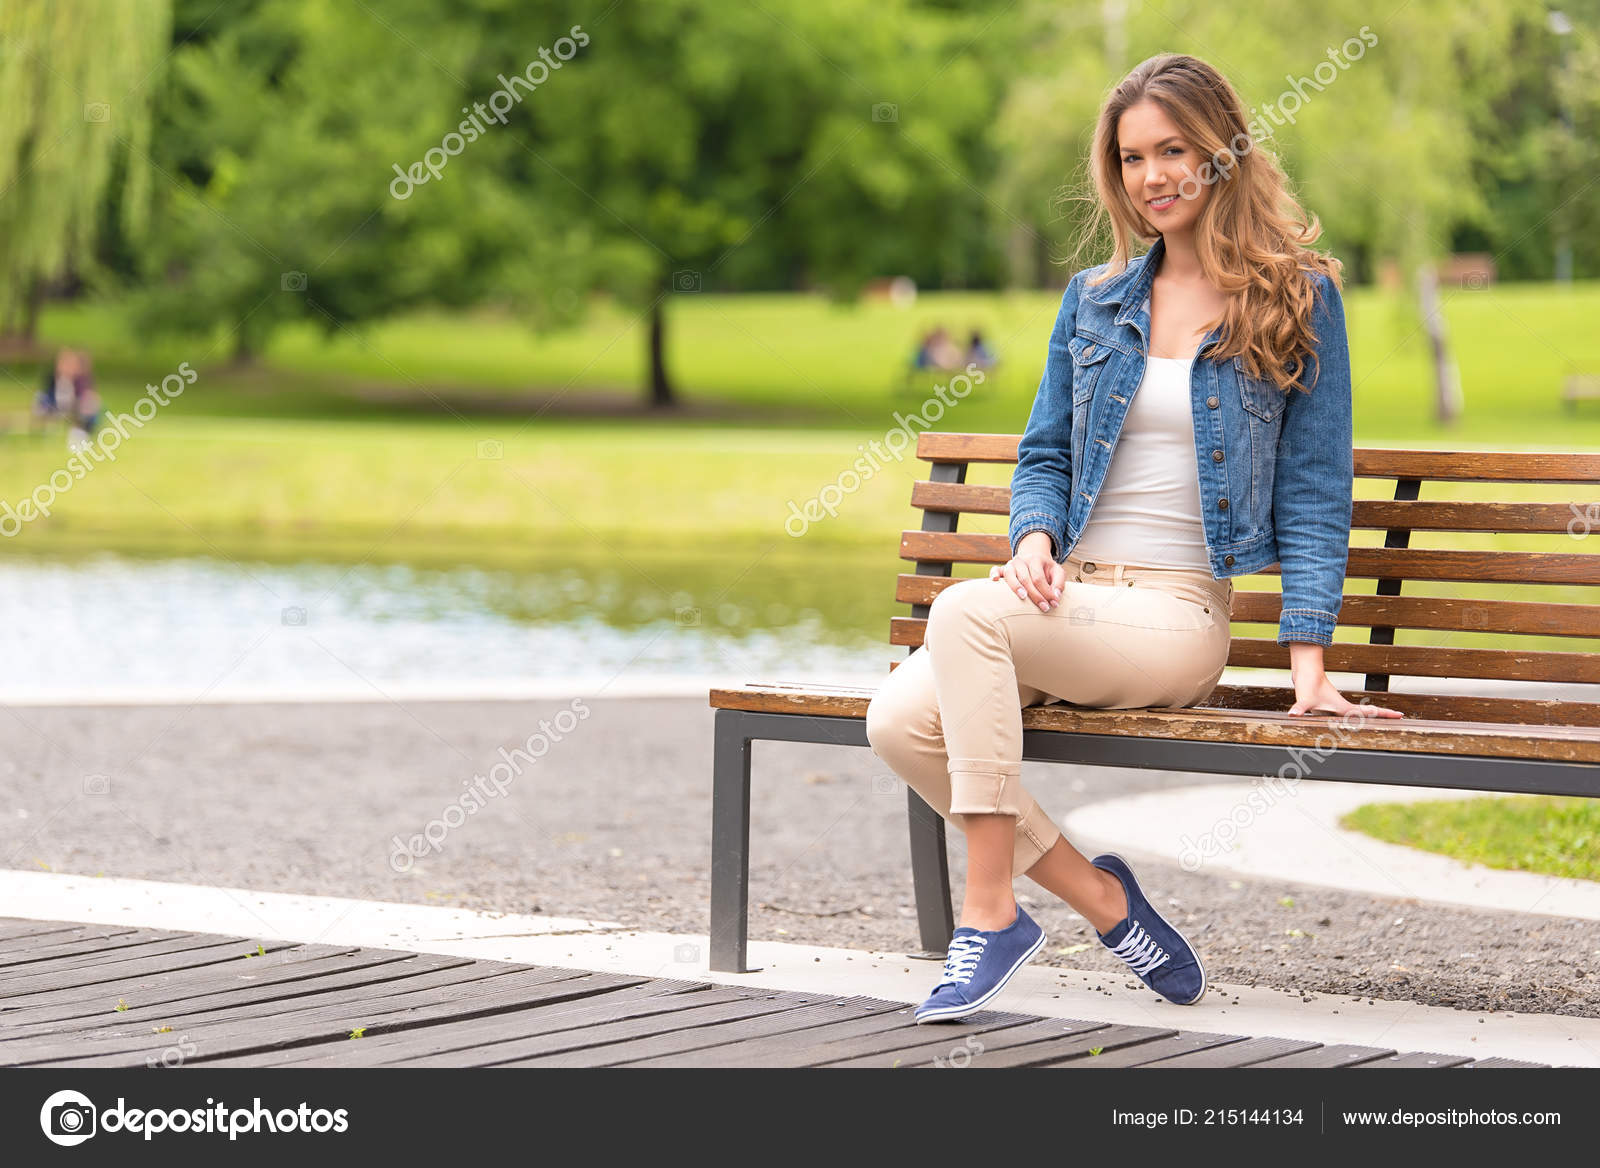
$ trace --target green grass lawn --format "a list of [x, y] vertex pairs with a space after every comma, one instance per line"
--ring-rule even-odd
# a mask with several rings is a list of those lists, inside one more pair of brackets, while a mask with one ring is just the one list
[[[40, 334], [47, 343], [80, 342], [93, 348], [111, 405], [124, 408], [144, 386], [187, 360], [202, 376], [184, 400], [184, 415], [336, 417], [386, 413], [434, 419], [451, 416], [441, 401], [467, 414], [504, 409], [527, 416], [561, 395], [539, 421], [552, 425], [575, 400], [642, 401], [645, 355], [642, 322], [613, 306], [598, 301], [580, 329], [538, 337], [502, 314], [420, 315], [326, 337], [311, 325], [282, 331], [257, 367], [242, 371], [228, 366], [226, 341], [153, 339], [135, 332], [112, 306], [58, 306], [45, 313]], [[1036, 389], [1059, 293], [924, 293], [909, 310], [874, 301], [841, 308], [810, 294], [682, 295], [671, 301], [668, 316], [668, 362], [687, 404], [743, 412], [735, 424], [794, 423], [880, 433], [903, 411], [926, 398], [931, 384], [897, 392], [902, 367], [919, 331], [942, 322], [959, 335], [979, 326], [1002, 354], [1003, 366], [939, 425], [982, 431], [1020, 432]], [[1358, 287], [1346, 295], [1358, 440], [1558, 445], [1600, 444], [1600, 404], [1568, 416], [1558, 401], [1562, 380], [1570, 371], [1600, 372], [1600, 334], [1589, 325], [1600, 311], [1600, 280], [1567, 286], [1532, 284], [1447, 292], [1447, 317], [1462, 371], [1467, 416], [1454, 433], [1432, 424], [1426, 339], [1394, 296]], [[37, 378], [32, 366], [0, 379], [0, 410], [22, 408]]]
[[[603, 303], [576, 332], [540, 338], [495, 314], [416, 317], [326, 339], [308, 330], [286, 331], [255, 367], [239, 370], [226, 362], [226, 346], [137, 337], [113, 308], [95, 304], [54, 307], [43, 319], [45, 341], [90, 345], [109, 408], [128, 411], [144, 387], [188, 361], [200, 379], [123, 446], [116, 463], [98, 467], [58, 499], [54, 514], [0, 549], [270, 547], [287, 556], [297, 545], [348, 556], [373, 548], [472, 562], [535, 545], [603, 541], [683, 549], [755, 541], [893, 550], [897, 530], [915, 523], [909, 484], [926, 469], [913, 459], [890, 464], [798, 542], [783, 536], [790, 499], [801, 505], [850, 467], [861, 443], [882, 437], [926, 398], [926, 389], [896, 390], [900, 364], [918, 329], [940, 320], [958, 331], [978, 324], [1002, 353], [1003, 368], [935, 423], [935, 428], [1018, 433], [1032, 403], [1059, 293], [925, 295], [908, 311], [877, 302], [843, 309], [811, 295], [680, 296], [670, 310], [670, 359], [689, 410], [680, 416], [588, 417], [569, 404], [636, 403], [644, 353], [639, 323]], [[1600, 448], [1600, 407], [1570, 417], [1559, 407], [1559, 383], [1569, 368], [1600, 369], [1600, 334], [1584, 325], [1600, 311], [1600, 281], [1564, 289], [1541, 285], [1452, 293], [1447, 304], [1466, 382], [1467, 421], [1453, 434], [1428, 423], [1426, 351], [1422, 334], [1395, 321], [1395, 301], [1365, 289], [1348, 294], [1358, 442]], [[34, 438], [0, 435], [0, 499], [15, 501], [47, 479], [67, 458], [59, 434]], [[25, 415], [37, 380], [35, 366], [12, 366], [0, 378], [0, 414]], [[973, 481], [1005, 482], [1009, 468], [974, 468]], [[1494, 537], [1461, 537], [1471, 546], [1519, 546]], [[501, 458], [479, 457], [486, 443], [500, 443]], [[1004, 531], [1000, 518], [966, 526]]]
[[1530, 796], [1449, 801], [1364, 805], [1342, 818], [1340, 825], [1384, 840], [1491, 867], [1592, 880], [1600, 879], [1600, 802], [1591, 799]]

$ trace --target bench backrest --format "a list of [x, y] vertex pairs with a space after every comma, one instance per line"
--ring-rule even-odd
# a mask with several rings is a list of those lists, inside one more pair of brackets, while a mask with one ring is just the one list
[[[1365, 691], [1344, 691], [1355, 701], [1362, 693], [1415, 717], [1553, 725], [1600, 726], [1600, 702], [1439, 693], [1390, 694], [1391, 677], [1600, 684], [1600, 655], [1581, 643], [1575, 652], [1559, 638], [1600, 638], [1600, 609], [1586, 589], [1600, 584], [1600, 557], [1591, 552], [1590, 530], [1600, 537], [1600, 453], [1443, 451], [1359, 448], [1353, 452], [1357, 485], [1346, 592], [1334, 645], [1324, 652], [1328, 671], [1365, 674]], [[1011, 554], [1007, 535], [957, 530], [961, 515], [1008, 516], [1010, 487], [966, 483], [971, 464], [1016, 464], [1020, 435], [919, 433], [917, 457], [931, 464], [929, 479], [914, 483], [912, 505], [924, 512], [921, 530], [902, 532], [900, 557], [916, 564], [915, 573], [899, 575], [894, 598], [912, 606], [912, 615], [891, 620], [891, 644], [920, 646], [929, 605], [940, 590], [955, 582], [954, 566], [1003, 564]], [[1272, 626], [1261, 636], [1233, 636], [1228, 663], [1232, 667], [1288, 670], [1290, 649], [1275, 642], [1281, 602], [1279, 591], [1245, 591], [1236, 584], [1232, 621]], [[1413, 532], [1494, 533], [1548, 538], [1549, 551], [1410, 547]], [[1288, 686], [1219, 685], [1205, 705], [1283, 711], [1294, 699]], [[1554, 499], [1503, 501], [1422, 500], [1422, 482], [1507, 484], [1502, 493], [1557, 495]], [[1396, 644], [1396, 633], [1410, 630], [1458, 634], [1450, 640], [1472, 640], [1472, 634], [1498, 634], [1494, 645]], [[1415, 594], [1414, 587], [1442, 582], [1493, 586], [1491, 596]], [[1367, 498], [1364, 480], [1392, 480], [1392, 497]], [[1560, 585], [1580, 602], [1530, 598]], [[1372, 590], [1350, 591], [1357, 580], [1376, 580]]]

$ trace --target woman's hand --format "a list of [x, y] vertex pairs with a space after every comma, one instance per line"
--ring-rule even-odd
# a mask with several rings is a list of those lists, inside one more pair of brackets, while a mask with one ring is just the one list
[[1351, 711], [1380, 717], [1397, 718], [1405, 716], [1401, 711], [1379, 706], [1350, 702], [1338, 689], [1324, 671], [1322, 646], [1311, 642], [1290, 642], [1291, 672], [1296, 698], [1288, 713], [1294, 715], [1318, 712], [1326, 712], [1341, 716]]
[[1041, 611], [1048, 612], [1059, 602], [1062, 588], [1066, 581], [1066, 568], [1053, 559], [1051, 537], [1046, 531], [1034, 531], [1023, 537], [1018, 544], [1017, 555], [1005, 564], [990, 568], [990, 580], [1002, 580], [1018, 597], [1036, 604]]

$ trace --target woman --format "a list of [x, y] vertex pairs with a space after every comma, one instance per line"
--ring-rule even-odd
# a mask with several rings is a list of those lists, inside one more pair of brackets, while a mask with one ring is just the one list
[[[1021, 708], [1057, 700], [1097, 708], [1184, 707], [1204, 700], [1222, 675], [1230, 641], [1231, 578], [1281, 563], [1283, 602], [1277, 641], [1289, 646], [1295, 699], [1289, 713], [1402, 715], [1386, 707], [1356, 707], [1333, 686], [1322, 665], [1340, 611], [1350, 526], [1353, 474], [1349, 364], [1337, 260], [1309, 250], [1321, 227], [1295, 203], [1280, 169], [1251, 136], [1239, 96], [1211, 66], [1191, 56], [1163, 54], [1138, 65], [1110, 94], [1098, 118], [1091, 161], [1098, 225], [1109, 218], [1115, 245], [1110, 262], [1075, 275], [1065, 291], [1012, 482], [1009, 561], [989, 575], [946, 587], [931, 605], [923, 645], [889, 676], [869, 707], [866, 731], [874, 752], [967, 837], [968, 873], [961, 913], [939, 985], [915, 1013], [919, 1022], [960, 1018], [983, 1008], [1044, 942], [1042, 930], [1014, 900], [1012, 881], [1024, 873], [1088, 920], [1103, 943], [1148, 986], [1175, 1004], [1196, 1003], [1207, 987], [1199, 954], [1146, 900], [1126, 861], [1111, 853], [1087, 860], [1020, 786]], [[1151, 244], [1145, 256], [1129, 259], [1132, 236]]]

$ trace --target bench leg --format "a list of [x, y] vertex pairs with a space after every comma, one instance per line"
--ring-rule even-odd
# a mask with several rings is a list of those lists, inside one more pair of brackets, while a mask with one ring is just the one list
[[944, 820], [913, 790], [908, 787], [908, 813], [913, 880], [921, 943], [928, 956], [944, 960], [954, 929]]
[[715, 716], [714, 731], [711, 900], [709, 969], [718, 972], [748, 972], [747, 963], [751, 739], [743, 735], [735, 711], [718, 710]]

